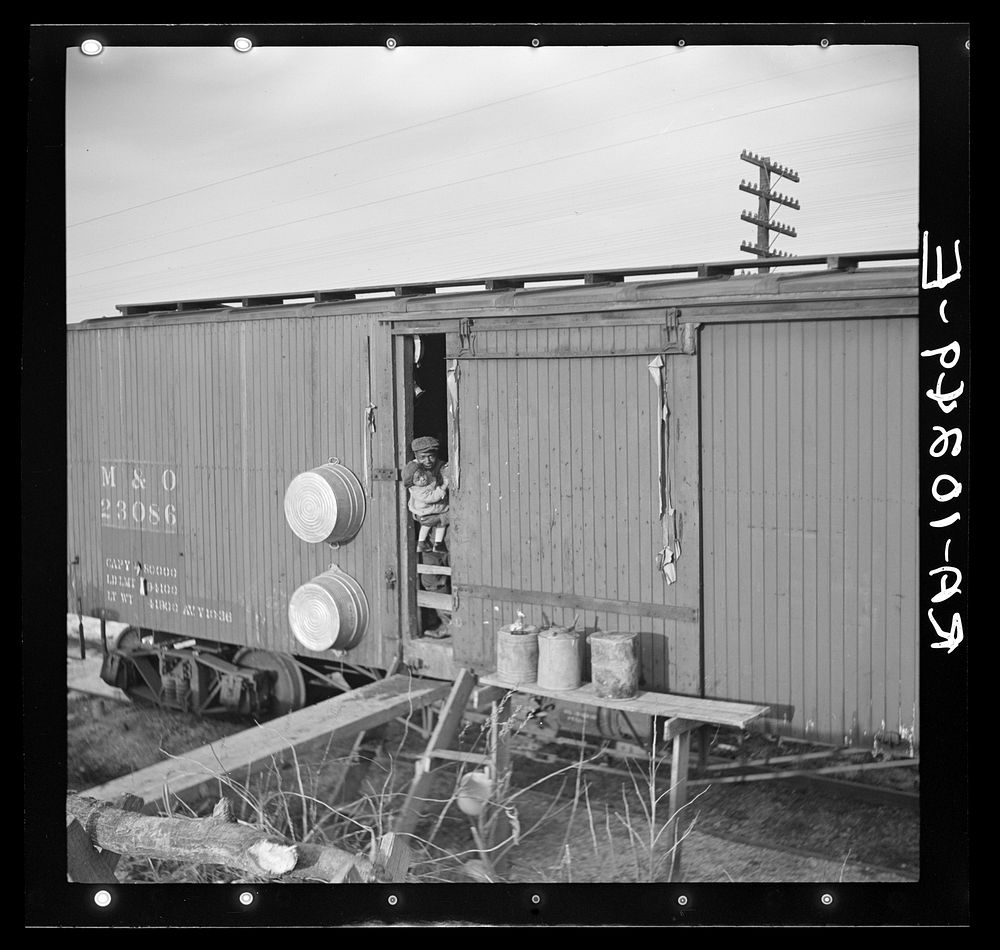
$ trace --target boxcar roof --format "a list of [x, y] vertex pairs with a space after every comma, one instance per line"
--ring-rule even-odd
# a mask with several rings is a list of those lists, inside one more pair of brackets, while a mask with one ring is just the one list
[[[855, 299], [859, 308], [867, 301], [898, 301], [890, 312], [916, 313], [916, 250], [907, 250], [661, 266], [618, 270], [582, 271], [431, 282], [263, 295], [207, 298], [117, 305], [120, 314], [68, 325], [67, 330], [86, 330], [109, 326], [318, 316], [336, 313], [378, 313], [381, 321], [398, 323], [483, 317], [513, 318], [528, 315], [645, 309], [667, 306], [698, 308], [697, 320], [712, 320], [714, 312], [725, 313], [744, 300], [759, 306], [779, 302], [785, 308], [832, 295], [844, 301]], [[774, 272], [737, 275], [736, 271], [765, 266], [775, 268]], [[862, 267], [858, 265], [897, 262], [893, 267]]]

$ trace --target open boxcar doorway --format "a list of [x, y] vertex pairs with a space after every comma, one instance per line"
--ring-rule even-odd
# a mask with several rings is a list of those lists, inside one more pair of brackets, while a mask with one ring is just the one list
[[[401, 412], [399, 425], [401, 477], [414, 456], [413, 443], [417, 438], [437, 440], [437, 458], [446, 466], [449, 460], [449, 436], [445, 334], [422, 334], [403, 337], [401, 342], [400, 405]], [[409, 487], [403, 483], [401, 500], [406, 528], [401, 534], [401, 570], [410, 583], [404, 584], [404, 600], [409, 601], [409, 623], [403, 623], [411, 639], [425, 638], [443, 641], [450, 637], [451, 601], [450, 547], [446, 528], [439, 545], [433, 543], [434, 531], [430, 529], [426, 540], [421, 542], [419, 524], [409, 506]]]

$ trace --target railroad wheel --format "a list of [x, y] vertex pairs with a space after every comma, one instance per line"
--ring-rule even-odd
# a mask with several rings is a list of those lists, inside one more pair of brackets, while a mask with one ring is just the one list
[[129, 653], [134, 651], [142, 646], [141, 635], [139, 628], [130, 626], [121, 631], [114, 645], [114, 649], [124, 652]]
[[[145, 656], [132, 661], [126, 661], [117, 667], [117, 675], [112, 683], [103, 665], [101, 676], [106, 682], [119, 688], [138, 706], [159, 706], [159, 677], [158, 662], [155, 657]], [[129, 626], [120, 632], [114, 644], [114, 650], [127, 654], [135, 653], [146, 646], [142, 641], [142, 631], [136, 627]], [[105, 665], [109, 662], [106, 658]]]
[[302, 670], [290, 656], [272, 651], [249, 647], [244, 647], [237, 651], [232, 661], [234, 665], [252, 669], [272, 671], [276, 674], [272, 689], [272, 701], [269, 713], [273, 716], [283, 715], [289, 712], [304, 707], [306, 699], [306, 688]]

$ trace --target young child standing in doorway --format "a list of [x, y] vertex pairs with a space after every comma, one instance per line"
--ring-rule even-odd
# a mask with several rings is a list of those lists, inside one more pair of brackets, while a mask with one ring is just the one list
[[[446, 463], [438, 458], [439, 441], [433, 437], [423, 436], [414, 439], [411, 446], [415, 456], [405, 467], [403, 473], [403, 483], [409, 492], [409, 509], [420, 526], [417, 547], [418, 552], [432, 551], [441, 552], [445, 550], [444, 539], [449, 521], [448, 515], [449, 507], [447, 469]], [[429, 548], [427, 541], [433, 528], [433, 543]]]

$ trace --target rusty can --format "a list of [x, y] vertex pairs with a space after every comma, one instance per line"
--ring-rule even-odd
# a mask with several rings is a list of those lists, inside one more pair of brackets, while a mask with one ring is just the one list
[[551, 627], [538, 633], [538, 668], [537, 683], [540, 688], [555, 690], [570, 690], [578, 688], [581, 684], [581, 674], [580, 633], [574, 629], [565, 627]]
[[639, 665], [636, 647], [638, 634], [631, 632], [596, 632], [587, 637], [591, 650], [591, 670], [595, 693], [599, 698], [622, 699], [633, 697], [638, 691], [638, 677]]
[[537, 677], [538, 665], [538, 627], [529, 625], [521, 626], [515, 624], [502, 626], [496, 635], [496, 657], [497, 661], [496, 676], [508, 684], [515, 686], [534, 683]]

